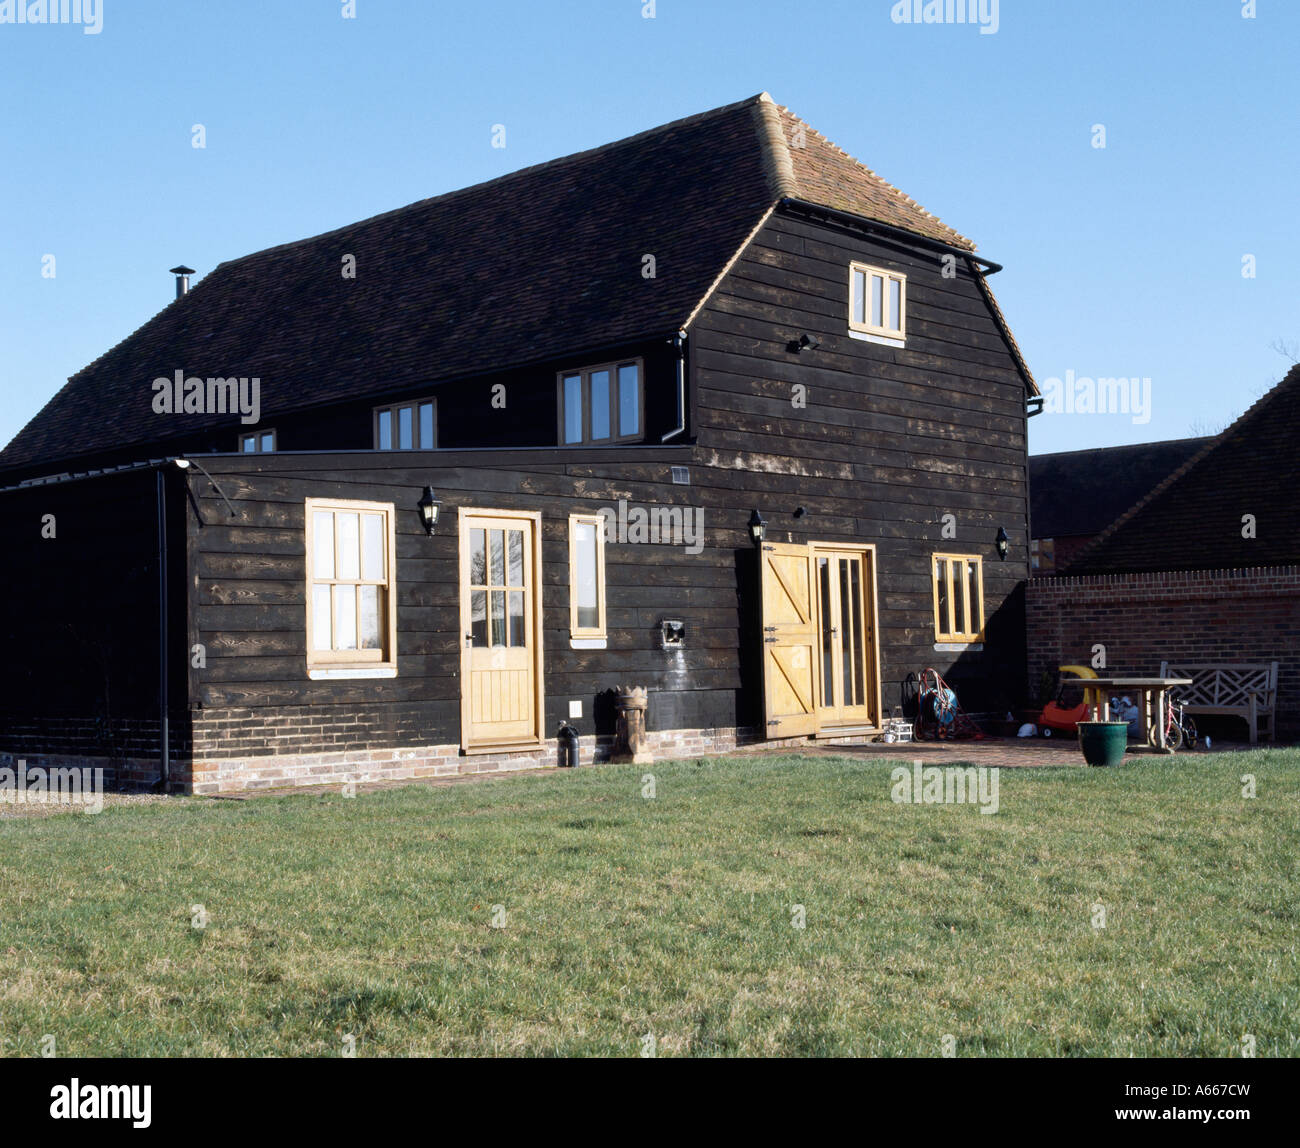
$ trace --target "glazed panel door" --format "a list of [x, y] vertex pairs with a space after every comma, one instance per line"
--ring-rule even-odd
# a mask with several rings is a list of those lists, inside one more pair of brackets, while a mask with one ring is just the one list
[[538, 525], [535, 516], [473, 511], [461, 513], [462, 737], [467, 748], [537, 741], [540, 737], [541, 694], [538, 584]]
[[878, 725], [874, 613], [874, 590], [873, 551], [812, 544], [812, 558], [814, 570], [817, 641], [818, 725]]

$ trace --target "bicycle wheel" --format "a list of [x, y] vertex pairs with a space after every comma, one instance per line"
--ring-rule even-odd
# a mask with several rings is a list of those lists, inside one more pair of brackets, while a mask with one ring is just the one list
[[1179, 725], [1175, 721], [1170, 727], [1166, 733], [1166, 748], [1172, 752], [1176, 752], [1182, 748], [1184, 744], [1184, 738], [1183, 731]]

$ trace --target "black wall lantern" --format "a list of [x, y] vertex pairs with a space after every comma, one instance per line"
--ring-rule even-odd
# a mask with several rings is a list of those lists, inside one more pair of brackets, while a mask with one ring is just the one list
[[429, 536], [434, 535], [438, 521], [441, 503], [435, 496], [432, 486], [426, 486], [422, 495], [417, 504], [423, 526]]
[[766, 523], [757, 509], [754, 509], [749, 520], [748, 524], [752, 540], [755, 546], [761, 546], [765, 537]]
[[1008, 552], [1009, 542], [1009, 537], [1003, 527], [999, 527], [996, 539], [996, 547], [1000, 560], [1005, 561]]

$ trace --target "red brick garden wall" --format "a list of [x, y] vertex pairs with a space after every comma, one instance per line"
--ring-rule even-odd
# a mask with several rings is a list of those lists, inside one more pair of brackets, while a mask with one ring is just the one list
[[1027, 632], [1030, 695], [1035, 694], [1042, 673], [1063, 664], [1091, 664], [1093, 646], [1101, 643], [1106, 649], [1106, 668], [1115, 673], [1158, 672], [1161, 660], [1212, 663], [1279, 663], [1277, 726], [1280, 738], [1300, 736], [1300, 566], [1262, 568], [1034, 578], [1027, 587]]

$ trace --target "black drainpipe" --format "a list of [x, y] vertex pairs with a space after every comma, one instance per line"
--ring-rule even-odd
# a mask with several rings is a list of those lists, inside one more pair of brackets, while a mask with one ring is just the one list
[[675, 345], [677, 351], [676, 374], [676, 393], [677, 416], [676, 425], [668, 432], [661, 436], [661, 442], [665, 442], [683, 433], [686, 428], [686, 365], [685, 361], [687, 333], [680, 329], [670, 341]]
[[168, 693], [168, 605], [166, 553], [167, 547], [165, 480], [166, 462], [156, 468], [156, 482], [158, 525], [159, 615], [159, 680], [158, 684], [160, 735], [160, 776], [158, 787], [164, 792], [168, 792], [170, 780]]

